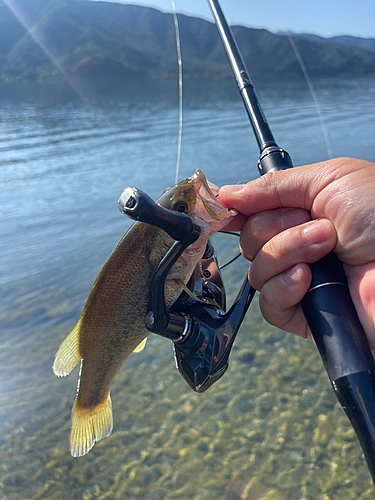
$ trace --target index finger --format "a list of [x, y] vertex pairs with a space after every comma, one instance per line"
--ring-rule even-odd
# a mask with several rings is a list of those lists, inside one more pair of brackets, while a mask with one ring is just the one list
[[271, 172], [244, 185], [224, 186], [220, 189], [219, 196], [221, 202], [229, 208], [233, 208], [248, 216], [261, 211], [283, 207], [289, 207], [302, 208], [311, 212], [316, 197], [322, 190], [336, 178], [343, 175], [343, 168], [345, 164], [349, 164], [352, 160], [347, 158], [341, 158], [316, 164], [308, 165], [286, 170]]

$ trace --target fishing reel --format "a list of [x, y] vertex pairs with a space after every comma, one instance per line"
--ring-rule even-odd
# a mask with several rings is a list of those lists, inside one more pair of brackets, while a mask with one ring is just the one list
[[159, 227], [171, 236], [175, 241], [160, 263], [152, 276], [149, 293], [148, 309], [145, 319], [146, 329], [173, 341], [176, 362], [179, 372], [194, 391], [203, 392], [207, 389], [223, 375], [228, 367], [228, 360], [235, 338], [255, 292], [246, 277], [238, 294], [229, 311], [225, 313], [226, 303], [225, 290], [218, 264], [216, 254], [211, 242], [208, 242], [204, 255], [194, 271], [187, 286], [191, 293], [183, 292], [175, 304], [168, 310], [165, 302], [164, 287], [169, 271], [187, 247], [196, 241], [200, 234], [200, 227], [194, 224], [191, 218], [185, 214], [177, 211], [169, 210], [158, 205], [144, 192], [136, 188], [126, 188], [119, 200], [119, 210], [132, 219]]

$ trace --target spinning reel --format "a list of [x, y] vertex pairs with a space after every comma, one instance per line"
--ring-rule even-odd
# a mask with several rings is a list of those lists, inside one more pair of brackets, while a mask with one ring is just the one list
[[209, 241], [204, 254], [194, 271], [187, 286], [193, 292], [191, 296], [184, 291], [170, 310], [166, 309], [164, 287], [169, 271], [187, 247], [198, 239], [201, 227], [195, 225], [190, 217], [183, 213], [167, 209], [158, 205], [144, 192], [136, 188], [126, 188], [119, 200], [119, 210], [132, 219], [159, 227], [171, 236], [175, 241], [159, 264], [152, 277], [150, 285], [148, 309], [145, 319], [146, 329], [173, 341], [177, 367], [183, 377], [194, 391], [203, 392], [207, 389], [223, 375], [228, 367], [228, 358], [237, 333], [255, 292], [246, 277], [238, 294], [229, 311], [225, 313], [226, 301], [224, 286], [218, 265], [215, 250]]

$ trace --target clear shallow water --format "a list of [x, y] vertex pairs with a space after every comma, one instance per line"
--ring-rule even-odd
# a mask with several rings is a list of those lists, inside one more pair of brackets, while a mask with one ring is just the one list
[[[150, 89], [140, 85], [109, 96], [89, 93], [85, 102], [63, 87], [1, 87], [0, 162], [0, 437], [0, 496], [9, 499], [160, 499], [258, 499], [365, 499], [374, 497], [371, 481], [354, 434], [334, 396], [313, 345], [273, 328], [262, 321], [256, 303], [252, 305], [232, 353], [229, 372], [205, 394], [194, 395], [175, 369], [171, 343], [155, 336], [142, 353], [130, 357], [113, 383], [114, 433], [98, 444], [85, 458], [71, 459], [68, 448], [70, 417], [78, 374], [76, 369], [67, 379], [55, 379], [51, 367], [56, 350], [76, 321], [97, 273], [130, 223], [117, 211], [117, 199], [126, 185], [138, 186], [155, 198], [174, 181], [178, 125], [176, 88], [161, 84]], [[242, 105], [233, 83], [210, 89], [189, 82], [185, 88], [184, 129], [180, 178], [190, 175], [199, 166], [216, 185], [255, 179], [258, 151]], [[338, 82], [330, 80], [315, 82], [334, 156], [355, 156], [375, 161], [373, 104], [375, 100], [375, 81]], [[290, 152], [296, 165], [327, 159], [327, 152], [317, 114], [305, 83], [257, 85], [259, 96], [277, 141]], [[226, 269], [225, 276], [229, 296], [233, 298], [248, 268], [243, 260]], [[219, 235], [216, 243], [222, 263], [234, 253], [237, 242]]]

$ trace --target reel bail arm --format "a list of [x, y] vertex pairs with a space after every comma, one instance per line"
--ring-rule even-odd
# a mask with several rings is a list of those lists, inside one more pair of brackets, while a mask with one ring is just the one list
[[119, 210], [132, 219], [141, 222], [156, 226], [164, 230], [176, 241], [159, 264], [151, 279], [149, 296], [148, 309], [145, 319], [145, 326], [149, 331], [166, 337], [173, 341], [179, 340], [182, 336], [186, 335], [189, 328], [190, 318], [186, 315], [169, 313], [165, 304], [164, 287], [169, 271], [187, 247], [198, 239], [201, 231], [199, 226], [194, 225], [190, 217], [183, 213], [167, 209], [156, 204], [146, 193], [139, 189], [128, 187], [123, 192], [118, 202]]

